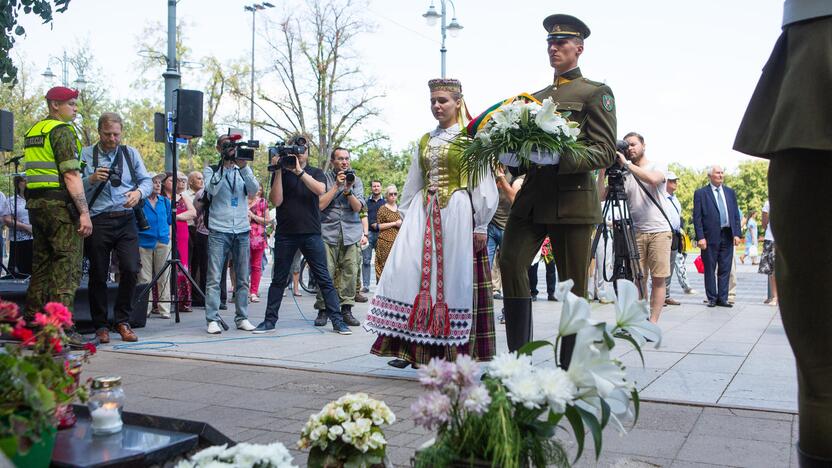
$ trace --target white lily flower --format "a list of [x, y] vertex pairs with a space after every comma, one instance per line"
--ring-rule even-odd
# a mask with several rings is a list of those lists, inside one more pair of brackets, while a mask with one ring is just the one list
[[631, 384], [626, 381], [626, 373], [622, 367], [610, 358], [609, 351], [603, 343], [603, 332], [596, 327], [585, 327], [577, 333], [576, 342], [574, 350], [567, 373], [577, 387], [579, 393], [590, 393], [594, 390], [600, 397], [605, 398], [611, 395], [616, 388], [628, 388]]
[[590, 314], [590, 306], [586, 299], [577, 296], [570, 291], [575, 282], [571, 279], [557, 284], [555, 295], [562, 303], [561, 315], [558, 333], [561, 337], [578, 333], [582, 329], [592, 324], [589, 318]]
[[556, 112], [556, 106], [550, 98], [543, 101], [542, 108], [535, 114], [535, 124], [544, 131], [555, 135], [559, 134], [559, 120], [563, 120]]
[[640, 346], [644, 345], [647, 339], [653, 340], [658, 348], [661, 340], [661, 330], [657, 325], [649, 321], [649, 308], [646, 301], [638, 299], [638, 289], [631, 281], [620, 279], [616, 282], [618, 294], [615, 304], [616, 314], [616, 325], [608, 325], [608, 330], [611, 334], [614, 329], [620, 329], [629, 333]]

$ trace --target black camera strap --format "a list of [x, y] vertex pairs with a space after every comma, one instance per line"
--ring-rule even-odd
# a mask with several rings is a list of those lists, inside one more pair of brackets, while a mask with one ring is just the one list
[[631, 172], [630, 174], [635, 180], [639, 186], [645, 193], [651, 201], [659, 210], [668, 223], [671, 232], [675, 232], [672, 224], [667, 215], [661, 206], [637, 176]]
[[[121, 168], [125, 159], [126, 159], [129, 171], [131, 176], [131, 180], [134, 184], [134, 190], [138, 187], [135, 170], [130, 152], [127, 149], [126, 145], [119, 145], [113, 165], [114, 166]], [[106, 185], [110, 183], [108, 179], [105, 183], [100, 183], [93, 194], [88, 204], [91, 209]], [[94, 170], [98, 168], [99, 159], [98, 156], [98, 144], [93, 146], [93, 166]]]

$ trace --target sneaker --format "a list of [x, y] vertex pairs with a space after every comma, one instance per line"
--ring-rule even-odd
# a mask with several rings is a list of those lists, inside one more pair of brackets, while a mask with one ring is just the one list
[[267, 321], [263, 321], [251, 332], [254, 334], [261, 334], [270, 333], [275, 331], [275, 323]]
[[500, 324], [505, 324], [505, 314], [501, 312], [499, 315], [498, 319]]
[[236, 324], [237, 328], [237, 329], [247, 331], [252, 331], [256, 329], [256, 328], [248, 319], [244, 319]]
[[689, 295], [693, 295], [698, 293], [697, 291], [691, 288], [684, 291], [685, 294]]
[[342, 322], [342, 323], [337, 324], [333, 324], [333, 330], [337, 333], [341, 335], [350, 335], [353, 333], [352, 332], [346, 324]]
[[496, 300], [501, 300], [503, 299], [503, 295], [499, 292], [495, 292], [493, 295], [493, 299]]
[[221, 303], [218, 308], [220, 309], [218, 310], [227, 310], [227, 304], [225, 303]]
[[369, 293], [369, 288], [366, 286], [364, 286], [360, 291], [360, 292], [365, 293]]
[[207, 327], [207, 333], [210, 334], [219, 334], [223, 331], [222, 330], [218, 322], [216, 321], [210, 321]]
[[317, 316], [314, 320], [314, 326], [325, 326], [327, 323], [328, 318], [327, 317], [326, 312], [323, 310], [318, 310], [318, 312]]

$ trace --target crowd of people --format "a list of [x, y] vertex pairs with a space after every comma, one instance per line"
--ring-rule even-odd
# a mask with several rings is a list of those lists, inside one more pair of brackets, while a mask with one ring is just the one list
[[[498, 167], [475, 182], [462, 169], [460, 144], [470, 118], [459, 80], [430, 80], [430, 108], [438, 126], [421, 136], [402, 192], [375, 179], [366, 198], [363, 179], [351, 169], [349, 148], [332, 149], [326, 171], [308, 164], [309, 150], [274, 157], [271, 179], [261, 186], [247, 162], [237, 158], [232, 134], [216, 141], [221, 162], [196, 173], [149, 174], [137, 149], [121, 144], [122, 120], [116, 113], [104, 112], [98, 120], [99, 142], [83, 148], [71, 122], [77, 114], [77, 91], [62, 87], [51, 88], [45, 96], [50, 115], [25, 132], [25, 178], [14, 179], [14, 196], [0, 201], [4, 224], [13, 226], [13, 271], [31, 274], [25, 311], [29, 319], [48, 302], [57, 300], [71, 309], [81, 275], [82, 251], [89, 260], [89, 298], [96, 339], [106, 344], [113, 330], [126, 342], [139, 340], [130, 325], [138, 283], [150, 282], [172, 255], [182, 265], [160, 275], [146, 313], [169, 319], [171, 296], [182, 313], [204, 305], [207, 334], [219, 334], [229, 328], [220, 315], [232, 293], [236, 328], [258, 334], [275, 332], [282, 300], [290, 280], [297, 296], [300, 252], [318, 289], [314, 324], [346, 336], [361, 323], [352, 307], [366, 299], [373, 270], [377, 280], [363, 326], [378, 335], [369, 351], [398, 368], [421, 366], [436, 356], [452, 360], [461, 353], [486, 361], [496, 354], [494, 298], [502, 299], [508, 349], [514, 352], [533, 338], [532, 303], [537, 299], [537, 261], [544, 259], [547, 274], [547, 298], [553, 300], [556, 278], [571, 281], [573, 294], [609, 302], [612, 286], [607, 282], [615, 237], [616, 213], [601, 215], [607, 187], [606, 168], [620, 164], [639, 262], [631, 270], [641, 273], [639, 289], [650, 305], [650, 321], [659, 322], [663, 307], [680, 303], [667, 293], [674, 271], [685, 294], [693, 294], [685, 272], [688, 243], [676, 193], [678, 177], [647, 157], [645, 137], [633, 131], [624, 136], [625, 148], [616, 149], [616, 104], [610, 86], [584, 78], [578, 64], [591, 30], [573, 15], [551, 15], [544, 20], [549, 63], [554, 70], [553, 82], [533, 95], [537, 100], [552, 98], [580, 125], [585, 154], [555, 154], [553, 164], [533, 164], [524, 169]], [[805, 184], [816, 174], [830, 175], [828, 110], [817, 97], [828, 93], [816, 64], [828, 64], [832, 11], [819, 2], [786, 2], [783, 33], [754, 95], [736, 141], [736, 150], [771, 159], [769, 184], [771, 199], [763, 205], [758, 228], [755, 206], [742, 216], [735, 192], [724, 184], [724, 169], [715, 165], [708, 170], [709, 183], [695, 191], [692, 216], [696, 243], [700, 251], [707, 307], [732, 307], [737, 248], [746, 239], [740, 261], [750, 258], [770, 280], [769, 304], [781, 306], [783, 321], [796, 355], [800, 379], [800, 463], [829, 459], [829, 395], [822, 392], [828, 377], [828, 314], [820, 304], [830, 304], [826, 273], [829, 248], [816, 236], [801, 236], [800, 222], [818, 218], [809, 200], [821, 197], [825, 184]], [[248, 304], [261, 300], [259, 285], [268, 246], [274, 263], [263, 320], [256, 326], [248, 318]], [[568, 336], [561, 340], [560, 366], [568, 368], [575, 339]], [[119, 288], [111, 316], [107, 298], [107, 281], [115, 271]], [[590, 248], [597, 226], [613, 227], [604, 231], [594, 253]], [[70, 328], [70, 343], [81, 345], [84, 339]], [[762, 252], [757, 249], [759, 228], [765, 230]], [[792, 117], [805, 118], [797, 132]], [[779, 295], [774, 263], [783, 286]], [[828, 217], [820, 217], [820, 231], [828, 224]], [[777, 227], [778, 245], [771, 224]]]

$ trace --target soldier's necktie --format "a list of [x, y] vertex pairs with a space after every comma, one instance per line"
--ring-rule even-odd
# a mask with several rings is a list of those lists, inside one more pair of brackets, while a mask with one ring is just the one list
[[729, 226], [726, 207], [721, 194], [721, 187], [716, 187], [716, 197], [719, 211], [720, 219], [720, 227], [727, 227]]

